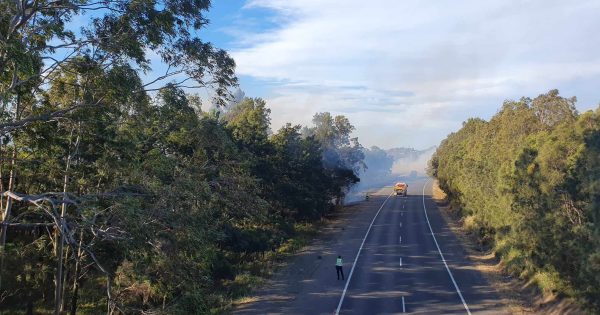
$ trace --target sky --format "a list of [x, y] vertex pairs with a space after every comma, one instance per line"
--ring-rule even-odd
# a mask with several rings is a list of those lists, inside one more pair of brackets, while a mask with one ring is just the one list
[[364, 146], [426, 148], [437, 144], [451, 132], [458, 130], [468, 117], [478, 117], [488, 119], [497, 112], [505, 100], [532, 97], [556, 88], [566, 97], [578, 96], [578, 111], [595, 109], [600, 102], [600, 1], [511, 0], [467, 1], [374, 0], [370, 1], [286, 0], [214, 0], [208, 16], [211, 21], [202, 38], [228, 51], [236, 61], [240, 87], [247, 96], [264, 98], [272, 111], [271, 119], [274, 131], [287, 122], [309, 125], [314, 113], [326, 111], [347, 116], [356, 128], [354, 134]]

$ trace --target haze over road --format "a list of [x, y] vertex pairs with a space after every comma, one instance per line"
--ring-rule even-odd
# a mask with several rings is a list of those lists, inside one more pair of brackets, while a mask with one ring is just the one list
[[[383, 188], [369, 201], [356, 206], [355, 212], [347, 215], [337, 229], [296, 257], [290, 265], [275, 277], [272, 283], [258, 292], [259, 301], [244, 305], [237, 310], [235, 314], [333, 314], [337, 311], [341, 314], [469, 314], [496, 314], [507, 313], [499, 302], [495, 291], [478, 271], [474, 269], [465, 252], [442, 218], [436, 205], [431, 198], [431, 183], [425, 179], [409, 183], [409, 193], [408, 197], [390, 196], [391, 188]], [[336, 281], [334, 266], [335, 258], [338, 254], [344, 256], [344, 269], [348, 283], [344, 294], [345, 281]], [[448, 267], [443, 262], [429, 227], [428, 219]], [[354, 260], [364, 239], [363, 245], [351, 278], [349, 276]], [[364, 237], [372, 221], [372, 226], [366, 238]], [[423, 208], [427, 209], [427, 219]]]

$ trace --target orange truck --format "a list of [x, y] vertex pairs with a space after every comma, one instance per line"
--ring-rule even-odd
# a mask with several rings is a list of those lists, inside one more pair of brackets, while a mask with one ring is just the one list
[[407, 184], [402, 182], [399, 182], [394, 185], [394, 191], [396, 195], [401, 195], [406, 196], [407, 194], [408, 185]]

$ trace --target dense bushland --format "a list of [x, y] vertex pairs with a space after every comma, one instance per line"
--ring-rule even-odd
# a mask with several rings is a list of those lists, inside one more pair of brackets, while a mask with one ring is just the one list
[[[233, 60], [223, 51], [200, 39], [210, 1], [185, 0], [113, 1], [64, 0], [8, 1], [0, 1], [0, 211], [3, 215], [0, 242], [0, 311], [27, 313], [88, 313], [203, 314], [215, 311], [239, 294], [263, 268], [260, 264], [271, 253], [299, 246], [295, 234], [311, 230], [309, 225], [329, 213], [351, 185], [358, 181], [357, 173], [363, 166], [364, 153], [357, 139], [349, 137], [354, 128], [345, 117], [321, 113], [314, 115], [314, 126], [287, 125], [273, 133], [265, 101], [246, 98], [233, 102], [231, 92], [237, 86]], [[191, 93], [203, 87], [211, 96], [203, 99]]]
[[[13, 133], [2, 149], [3, 156], [16, 151], [15, 165], [11, 168], [11, 159], [2, 160], [1, 167], [17, 173], [12, 186], [13, 194], [27, 199], [12, 201], [2, 272], [3, 306], [12, 309], [52, 309], [58, 248], [56, 244], [58, 233], [53, 222], [61, 217], [59, 213], [64, 204], [65, 233], [69, 233], [63, 253], [63, 309], [95, 313], [106, 306], [108, 289], [111, 296], [111, 307], [118, 312], [162, 311], [168, 313], [204, 313], [227, 302], [228, 284], [247, 271], [246, 265], [279, 248], [294, 236], [297, 224], [319, 220], [333, 209], [334, 201], [342, 197], [349, 186], [359, 180], [352, 169], [360, 166], [362, 152], [359, 143], [351, 144], [348, 134], [353, 128], [346, 119], [324, 113], [314, 116], [318, 127], [307, 128], [308, 135], [301, 135], [299, 126], [287, 125], [270, 135], [269, 111], [261, 99], [245, 99], [226, 114], [199, 112], [193, 108], [189, 97], [181, 90], [167, 85], [153, 98], [139, 98], [131, 109], [118, 102], [93, 109], [77, 110], [67, 120], [33, 123]], [[69, 87], [53, 85], [48, 97], [62, 97], [71, 93]]]
[[485, 242], [495, 247], [509, 271], [526, 279], [533, 279], [544, 292], [582, 298], [592, 309], [600, 310], [600, 108], [593, 112], [577, 113], [574, 106], [576, 98], [562, 98], [555, 89], [534, 99], [524, 98], [518, 101], [506, 101], [501, 110], [488, 121], [470, 118], [459, 131], [451, 134], [443, 141], [432, 158], [430, 170], [450, 199], [461, 210], [469, 228]]

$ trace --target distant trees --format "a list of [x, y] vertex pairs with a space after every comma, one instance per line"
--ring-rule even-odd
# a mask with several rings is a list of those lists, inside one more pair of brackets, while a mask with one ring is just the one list
[[369, 149], [364, 149], [363, 152], [365, 157], [364, 162], [366, 166], [365, 172], [368, 177], [387, 178], [391, 174], [393, 165], [395, 160], [393, 156], [389, 155], [385, 150], [383, 150], [376, 146], [374, 146]]
[[599, 309], [600, 261], [600, 198], [600, 141], [600, 109], [580, 114], [575, 111], [575, 98], [562, 98], [555, 89], [534, 99], [524, 98], [518, 101], [507, 101], [499, 112], [489, 121], [471, 119], [464, 123], [462, 129], [450, 135], [443, 141], [431, 161], [430, 171], [438, 180], [452, 202], [461, 208], [468, 221], [475, 224], [470, 228], [484, 240], [492, 241], [510, 271], [523, 277], [532, 278], [543, 290], [582, 297], [595, 309]]

